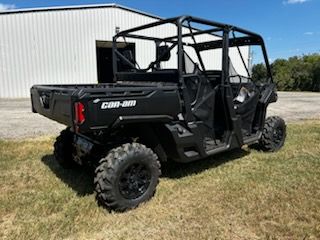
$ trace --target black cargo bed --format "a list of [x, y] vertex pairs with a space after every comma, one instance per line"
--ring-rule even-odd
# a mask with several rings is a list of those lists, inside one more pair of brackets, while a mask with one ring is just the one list
[[[31, 90], [32, 107], [33, 111], [72, 128], [74, 125], [74, 103], [79, 102], [84, 103], [86, 120], [81, 126], [81, 131], [87, 131], [106, 128], [112, 124], [120, 117], [147, 115], [148, 116], [167, 116], [172, 118], [177, 116], [180, 111], [180, 103], [178, 89], [177, 85], [172, 83], [126, 82], [122, 82], [111, 84], [94, 84], [72, 85], [34, 85]], [[102, 105], [111, 102], [116, 102], [129, 101], [134, 100], [136, 104], [134, 106], [113, 108], [103, 108]]]

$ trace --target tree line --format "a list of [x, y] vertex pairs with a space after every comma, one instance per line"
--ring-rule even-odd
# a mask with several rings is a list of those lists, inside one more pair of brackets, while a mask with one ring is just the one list
[[[274, 81], [277, 85], [277, 90], [288, 91], [320, 91], [320, 54], [312, 54], [308, 55], [290, 57], [289, 59], [278, 59], [274, 61], [271, 65], [271, 69]], [[253, 81], [261, 81], [261, 79], [265, 79], [267, 77], [267, 73], [266, 68], [264, 64], [255, 64], [252, 69], [252, 77]]]

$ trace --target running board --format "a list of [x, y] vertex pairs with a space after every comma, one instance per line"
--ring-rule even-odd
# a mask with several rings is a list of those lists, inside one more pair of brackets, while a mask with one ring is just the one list
[[259, 131], [254, 135], [252, 135], [248, 137], [243, 139], [244, 144], [251, 144], [256, 142], [259, 141], [262, 135], [262, 133], [263, 132]]
[[223, 144], [217, 147], [207, 151], [206, 152], [207, 155], [211, 155], [226, 151], [229, 149], [229, 145], [228, 145], [225, 143], [223, 143]]

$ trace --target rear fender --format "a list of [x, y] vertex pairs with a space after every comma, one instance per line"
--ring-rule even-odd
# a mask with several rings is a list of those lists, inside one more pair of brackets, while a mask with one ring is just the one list
[[[167, 161], [167, 152], [163, 149], [167, 149], [166, 144], [170, 139], [166, 131], [164, 131], [163, 123], [159, 122], [155, 122], [151, 124], [150, 122], [145, 124], [141, 123], [141, 120], [139, 123], [135, 123], [132, 121], [126, 121], [125, 125], [123, 121], [121, 127], [119, 134], [133, 139], [133, 141], [137, 141], [145, 145], [150, 148], [156, 153], [159, 158], [161, 162]], [[163, 120], [162, 118], [158, 120]]]

